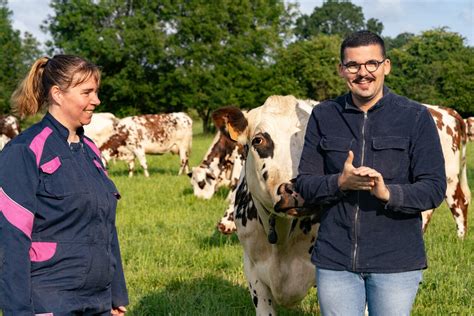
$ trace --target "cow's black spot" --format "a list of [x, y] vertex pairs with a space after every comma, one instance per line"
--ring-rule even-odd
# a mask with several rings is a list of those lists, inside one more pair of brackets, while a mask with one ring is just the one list
[[254, 147], [258, 154], [260, 158], [273, 158], [274, 152], [274, 143], [271, 137], [268, 133], [264, 132], [265, 133], [260, 133], [256, 135], [252, 141], [252, 146]]
[[235, 200], [237, 204], [236, 203], [235, 210], [235, 219], [241, 219], [242, 226], [246, 226], [247, 220], [252, 220], [258, 218], [257, 213], [257, 209], [253, 203], [251, 194], [248, 190], [246, 181], [245, 176], [239, 185], [237, 189]]
[[253, 299], [254, 306], [257, 308], [258, 304], [258, 297], [256, 296], [254, 296]]
[[300, 228], [304, 234], [308, 234], [311, 231], [312, 227], [315, 223], [312, 223], [312, 222], [311, 218], [307, 217], [305, 218], [303, 218], [300, 223]]
[[262, 176], [263, 176], [263, 178], [266, 182], [268, 178], [268, 173], [269, 172], [265, 171]]

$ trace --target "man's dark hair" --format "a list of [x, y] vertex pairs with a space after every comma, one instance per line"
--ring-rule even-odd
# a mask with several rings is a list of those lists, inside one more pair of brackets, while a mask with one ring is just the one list
[[382, 50], [383, 59], [386, 55], [385, 45], [383, 39], [378, 35], [372, 32], [365, 30], [362, 31], [358, 31], [351, 34], [342, 42], [340, 50], [340, 54], [341, 62], [345, 61], [344, 60], [344, 50], [347, 48], [354, 48], [362, 46], [375, 45], [379, 45]]

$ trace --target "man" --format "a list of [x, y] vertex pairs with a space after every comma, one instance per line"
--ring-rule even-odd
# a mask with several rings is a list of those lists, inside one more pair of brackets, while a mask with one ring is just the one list
[[422, 275], [421, 270], [427, 268], [427, 263], [422, 235], [421, 211], [437, 207], [442, 202], [446, 188], [444, 161], [438, 134], [431, 116], [427, 109], [420, 104], [391, 92], [384, 84], [384, 77], [390, 73], [391, 64], [385, 53], [384, 41], [377, 35], [367, 31], [360, 31], [352, 34], [342, 42], [339, 75], [345, 79], [350, 92], [333, 100], [324, 102], [315, 107], [308, 123], [296, 186], [297, 190], [307, 202], [322, 205], [324, 211], [311, 261], [316, 265], [318, 296], [322, 315], [362, 315], [367, 304], [370, 315], [409, 315]]

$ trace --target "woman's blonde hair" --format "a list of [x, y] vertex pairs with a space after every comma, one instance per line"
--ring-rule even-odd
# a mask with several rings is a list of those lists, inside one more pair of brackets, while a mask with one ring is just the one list
[[61, 90], [65, 91], [69, 88], [74, 87], [88, 80], [89, 78], [94, 77], [99, 85], [100, 83], [100, 70], [98, 66], [77, 56], [71, 55], [55, 55], [53, 58], [43, 57], [35, 61], [27, 75], [19, 85], [12, 95], [11, 100], [12, 107], [15, 113], [21, 117], [38, 113], [44, 107], [50, 105], [50, 89], [54, 86], [58, 86]]

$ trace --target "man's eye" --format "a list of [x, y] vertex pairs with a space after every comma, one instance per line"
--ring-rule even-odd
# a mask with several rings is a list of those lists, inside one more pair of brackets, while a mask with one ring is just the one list
[[371, 60], [367, 62], [366, 65], [371, 66], [378, 66], [378, 62], [374, 60]]

